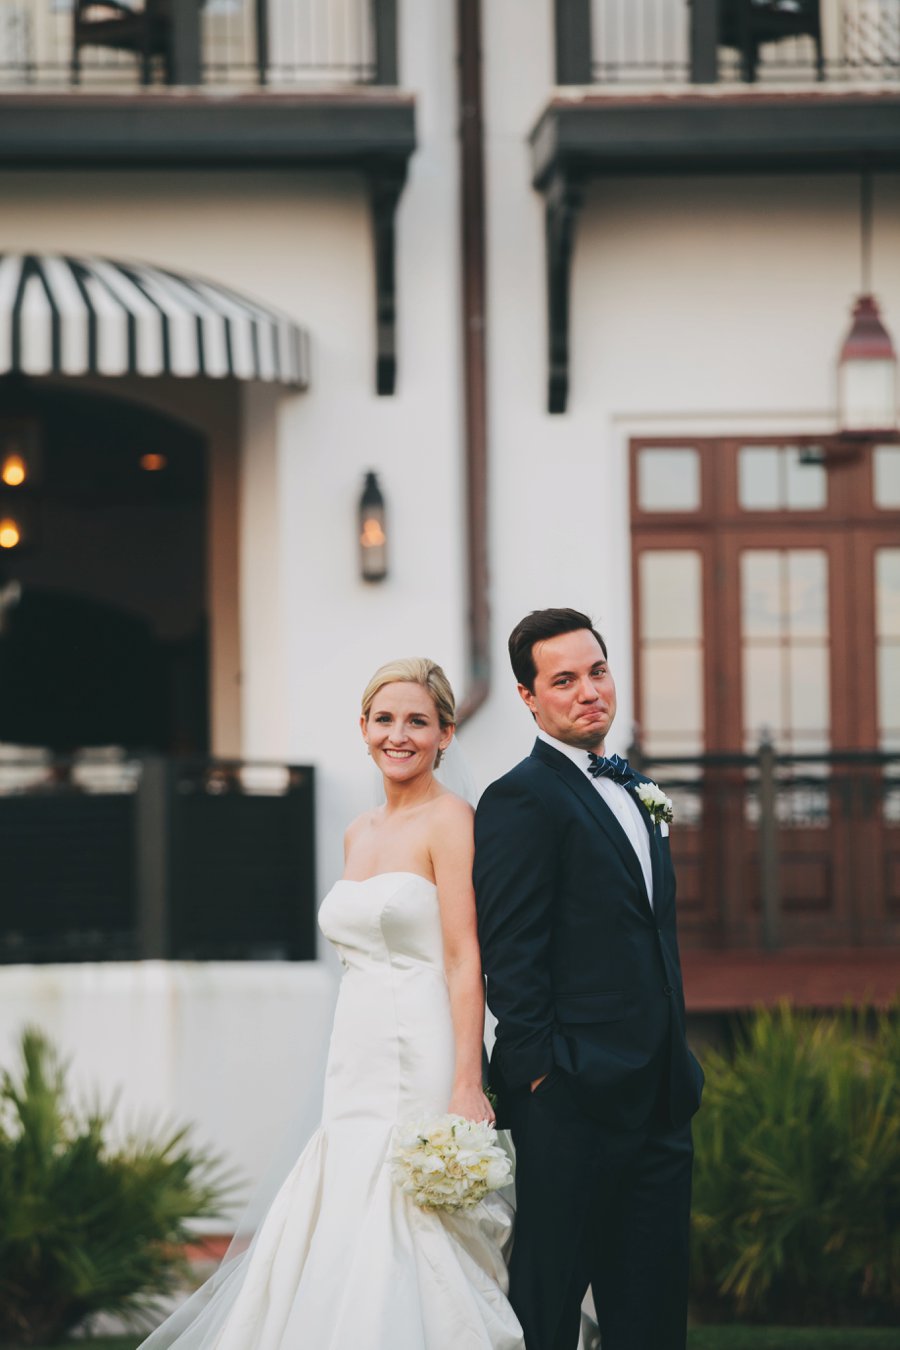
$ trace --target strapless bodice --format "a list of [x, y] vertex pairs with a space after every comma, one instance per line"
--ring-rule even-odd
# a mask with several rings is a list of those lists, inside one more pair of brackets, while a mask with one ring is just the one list
[[375, 964], [412, 962], [432, 967], [443, 974], [443, 945], [436, 885], [415, 872], [393, 871], [378, 874], [362, 881], [342, 879], [335, 883], [320, 907], [318, 920], [321, 931], [336, 948], [346, 968], [365, 969]]

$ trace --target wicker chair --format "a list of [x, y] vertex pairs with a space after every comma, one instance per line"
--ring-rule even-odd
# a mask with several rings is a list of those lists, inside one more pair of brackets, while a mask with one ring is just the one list
[[140, 61], [141, 83], [148, 86], [151, 82], [153, 57], [162, 56], [167, 84], [172, 82], [170, 0], [143, 0], [143, 8], [137, 8], [118, 0], [74, 0], [71, 72], [74, 85], [80, 83], [81, 67], [80, 53], [83, 47], [103, 47], [132, 53]]
[[797, 36], [810, 36], [815, 44], [817, 80], [824, 80], [824, 68], [819, 0], [719, 0], [719, 41], [723, 45], [735, 48], [740, 52], [743, 77], [746, 82], [755, 82], [759, 61], [759, 50], [762, 45]]

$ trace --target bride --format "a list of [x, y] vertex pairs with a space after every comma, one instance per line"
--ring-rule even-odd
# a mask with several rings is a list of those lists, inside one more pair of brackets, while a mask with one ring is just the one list
[[385, 804], [353, 821], [345, 835], [345, 871], [320, 906], [319, 927], [336, 948], [344, 967], [329, 1051], [322, 1122], [277, 1194], [248, 1251], [200, 1293], [201, 1312], [188, 1321], [177, 1313], [145, 1342], [144, 1350], [451, 1350], [522, 1350], [522, 1332], [506, 1298], [504, 1248], [510, 1239], [511, 1211], [499, 1194], [491, 1194], [473, 1210], [450, 1213], [420, 1210], [392, 1181], [389, 1160], [394, 1126], [417, 1115], [449, 1111], [478, 1121], [495, 1117], [481, 1087], [484, 996], [471, 876], [473, 849], [472, 809], [437, 781], [433, 773], [454, 734], [455, 708], [452, 690], [441, 668], [426, 658], [394, 661], [378, 669], [363, 693], [361, 728], [369, 753], [383, 777]]

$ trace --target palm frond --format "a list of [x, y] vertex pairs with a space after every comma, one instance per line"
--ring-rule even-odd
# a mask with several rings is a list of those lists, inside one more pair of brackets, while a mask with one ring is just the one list
[[113, 1105], [95, 1101], [86, 1111], [75, 1108], [67, 1097], [66, 1066], [40, 1031], [29, 1027], [21, 1037], [21, 1067], [0, 1077], [0, 1345], [37, 1347], [62, 1338], [95, 1313], [137, 1314], [175, 1287], [184, 1270], [183, 1252], [193, 1219], [220, 1217], [236, 1186], [218, 1156], [194, 1145], [188, 1128], [171, 1124], [115, 1142], [112, 1129]]

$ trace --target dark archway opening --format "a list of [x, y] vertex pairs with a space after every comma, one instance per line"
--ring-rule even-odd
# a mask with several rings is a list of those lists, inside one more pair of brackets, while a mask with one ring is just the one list
[[[187, 426], [151, 409], [98, 393], [9, 377], [0, 380], [0, 741], [70, 752], [83, 747], [114, 745], [180, 755], [208, 751], [208, 663], [206, 601], [206, 448], [204, 438]], [[25, 465], [24, 481], [11, 483], [22, 471], [4, 475], [4, 465], [19, 458]]]

